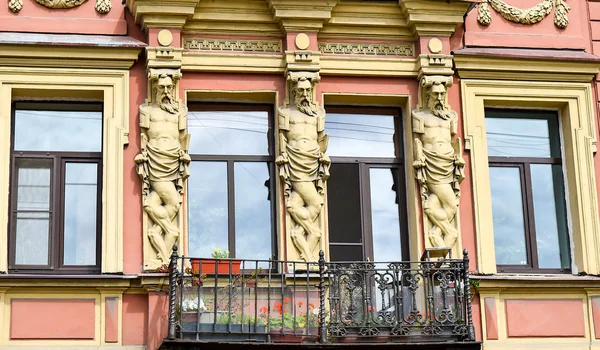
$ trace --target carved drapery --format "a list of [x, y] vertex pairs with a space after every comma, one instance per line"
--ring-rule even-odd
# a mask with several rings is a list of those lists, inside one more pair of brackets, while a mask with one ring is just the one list
[[534, 24], [539, 22], [549, 15], [553, 8], [555, 9], [554, 22], [557, 27], [563, 29], [568, 26], [568, 19], [567, 14], [571, 8], [562, 0], [545, 0], [528, 9], [521, 9], [507, 4], [501, 0], [483, 0], [478, 9], [478, 23], [488, 26], [491, 22], [491, 15], [489, 7], [490, 6], [507, 20], [515, 23], [526, 24]]
[[[34, 0], [39, 4], [48, 8], [55, 9], [67, 9], [77, 7], [81, 5], [88, 0]], [[96, 0], [95, 8], [98, 13], [104, 14], [108, 13], [111, 9], [111, 0]], [[9, 8], [12, 12], [17, 12], [21, 10], [23, 6], [23, 0], [9, 0], [8, 4]]]
[[182, 75], [178, 69], [158, 69], [150, 68], [149, 73], [149, 97], [144, 104], [140, 106], [141, 152], [135, 158], [137, 172], [142, 182], [142, 204], [144, 212], [143, 223], [144, 251], [144, 270], [152, 270], [169, 263], [173, 245], [178, 242], [181, 232], [182, 222], [180, 212], [183, 199], [184, 182], [189, 175], [190, 158], [188, 154], [189, 136], [186, 131], [187, 123], [187, 106], [177, 98], [177, 84]]

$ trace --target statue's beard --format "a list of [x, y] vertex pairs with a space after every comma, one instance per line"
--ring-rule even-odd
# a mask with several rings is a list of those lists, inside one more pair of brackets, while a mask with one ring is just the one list
[[310, 102], [309, 100], [305, 99], [301, 99], [297, 105], [298, 110], [301, 112], [310, 116], [316, 116], [318, 115], [318, 111], [315, 105]]
[[177, 104], [173, 101], [172, 97], [167, 94], [166, 94], [162, 96], [162, 97], [158, 102], [158, 106], [163, 110], [173, 114], [177, 113], [179, 110]]
[[446, 110], [442, 104], [438, 103], [434, 105], [435, 106], [431, 109], [431, 113], [435, 116], [443, 119], [446, 120], [450, 118], [450, 115]]

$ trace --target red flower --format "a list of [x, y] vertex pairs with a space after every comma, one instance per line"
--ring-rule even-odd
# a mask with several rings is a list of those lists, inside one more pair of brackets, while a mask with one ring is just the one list
[[268, 312], [268, 308], [263, 306], [263, 307], [260, 308], [260, 312], [262, 313], [266, 313]]
[[283, 302], [285, 303], [289, 303], [291, 301], [290, 298], [284, 298]]
[[299, 301], [298, 303], [298, 307], [302, 307], [303, 304], [302, 301]]
[[280, 315], [282, 312], [282, 303], [280, 302], [276, 302], [274, 305], [274, 307], [275, 311], [279, 313]]
[[308, 307], [314, 309], [315, 308], [314, 304], [310, 303], [309, 302]]

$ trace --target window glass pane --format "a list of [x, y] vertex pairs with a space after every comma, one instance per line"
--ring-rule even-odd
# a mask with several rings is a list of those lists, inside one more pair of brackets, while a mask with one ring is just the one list
[[64, 192], [64, 257], [63, 261], [64, 265], [96, 265], [97, 219], [97, 183], [98, 165], [95, 163], [66, 163]]
[[257, 259], [265, 260], [271, 258], [272, 247], [271, 240], [272, 233], [271, 224], [271, 204], [269, 200], [269, 164], [262, 162], [235, 162], [234, 167], [235, 187], [235, 230], [236, 258]]
[[330, 170], [331, 178], [335, 181], [327, 181], [327, 188], [329, 236], [330, 243], [362, 243], [362, 233], [359, 172], [359, 164], [346, 164], [332, 163]]
[[268, 119], [269, 113], [265, 111], [201, 111], [199, 112], [190, 112], [188, 116], [188, 131], [191, 135], [189, 154], [245, 155], [269, 155], [268, 140]]
[[102, 152], [102, 111], [84, 111], [16, 109], [15, 114], [15, 130], [14, 149], [18, 151], [59, 151]]
[[371, 157], [395, 157], [394, 134], [395, 130], [394, 125], [394, 115], [371, 115], [357, 114], [327, 113], [326, 117], [325, 128], [326, 133], [329, 134], [329, 141], [327, 153], [330, 156]]
[[362, 245], [340, 245], [330, 244], [330, 261], [363, 261], [363, 249]]
[[570, 266], [566, 217], [566, 211], [564, 197], [562, 170], [560, 165], [542, 164], [531, 164], [531, 176], [536, 232], [536, 238], [538, 253], [539, 268], [569, 268]]
[[523, 205], [522, 198], [521, 178], [520, 169], [516, 167], [498, 167], [490, 166], [490, 180], [492, 199], [492, 209], [496, 262], [500, 265], [527, 265], [527, 256], [525, 239]]
[[530, 118], [526, 119], [522, 118], [517, 118], [489, 117], [489, 111], [486, 117], [486, 134], [488, 146], [488, 152], [489, 156], [509, 157], [560, 157], [560, 151], [558, 133], [558, 128], [556, 115], [552, 118]]
[[373, 242], [374, 261], [398, 261], [402, 260], [400, 234], [400, 226], [396, 187], [397, 185], [393, 180], [398, 178], [398, 169], [370, 168], [370, 183], [371, 211]]
[[191, 167], [194, 175], [188, 179], [188, 213], [189, 235], [189, 255], [196, 257], [210, 257], [214, 248], [228, 249], [228, 202], [227, 179], [227, 162], [211, 162], [193, 161]]
[[51, 198], [51, 177], [52, 159], [30, 159], [16, 158], [17, 176], [17, 196], [15, 232], [15, 264], [20, 265], [49, 265], [48, 251], [49, 245], [49, 235], [51, 220], [50, 206]]
[[49, 265], [49, 260], [48, 252], [49, 244], [50, 214], [46, 212], [25, 212], [16, 214], [16, 242], [15, 263], [18, 265]]

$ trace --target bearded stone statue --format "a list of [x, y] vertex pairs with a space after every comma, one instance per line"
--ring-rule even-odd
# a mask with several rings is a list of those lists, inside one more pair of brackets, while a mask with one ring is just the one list
[[141, 153], [136, 156], [137, 172], [142, 180], [143, 200], [143, 208], [149, 219], [147, 227], [146, 237], [154, 251], [154, 256], [145, 256], [146, 266], [151, 267], [164, 264], [169, 264], [171, 251], [180, 234], [180, 228], [176, 219], [182, 204], [183, 181], [189, 176], [189, 164], [191, 159], [187, 152], [190, 135], [186, 133], [187, 113], [187, 107], [175, 99], [174, 73], [154, 72], [151, 76], [153, 98], [151, 102], [140, 106], [141, 146]]
[[298, 72], [290, 72], [287, 79], [291, 81], [289, 104], [279, 109], [280, 153], [276, 160], [279, 170], [279, 175], [283, 181], [286, 200], [286, 208], [292, 220], [290, 236], [294, 245], [299, 252], [300, 259], [304, 261], [318, 261], [317, 253], [322, 234], [322, 230], [317, 220], [323, 209], [324, 182], [329, 176], [330, 158], [325, 154], [329, 137], [324, 132], [325, 111], [314, 102], [313, 86], [319, 78], [318, 73]]
[[412, 115], [413, 119], [414, 147], [414, 165], [417, 180], [420, 186], [423, 210], [431, 224], [429, 228], [426, 227], [428, 239], [433, 247], [452, 247], [456, 242], [459, 236], [459, 232], [456, 217], [458, 209], [460, 190], [459, 184], [464, 178], [464, 161], [461, 154], [460, 138], [453, 139], [457, 132], [458, 117], [456, 112], [451, 110], [447, 102], [447, 88], [451, 83], [450, 77], [438, 77], [434, 76], [422, 78], [423, 103], [422, 107], [413, 111]]

